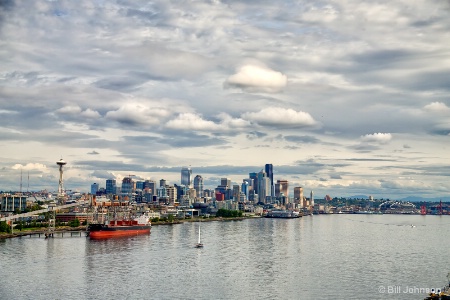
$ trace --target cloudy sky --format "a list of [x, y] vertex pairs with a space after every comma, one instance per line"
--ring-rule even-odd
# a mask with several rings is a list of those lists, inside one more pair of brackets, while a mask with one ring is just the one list
[[103, 185], [110, 176], [120, 180], [129, 173], [140, 179], [166, 179], [171, 183], [180, 183], [180, 167], [191, 165], [194, 174], [203, 175], [207, 187], [215, 187], [223, 176], [240, 183], [251, 172], [259, 172], [267, 162], [274, 165], [275, 179], [288, 179], [291, 186], [301, 186], [317, 195], [348, 196], [361, 194], [394, 198], [408, 196], [437, 197], [448, 196], [450, 186], [450, 1], [418, 0], [378, 1], [350, 0], [298, 1], [129, 1], [125, 0], [109, 1], [28, 1], [0, 0], [0, 190], [18, 190], [23, 172], [23, 190], [58, 189], [57, 160], [66, 159], [65, 188], [87, 192], [94, 181]]

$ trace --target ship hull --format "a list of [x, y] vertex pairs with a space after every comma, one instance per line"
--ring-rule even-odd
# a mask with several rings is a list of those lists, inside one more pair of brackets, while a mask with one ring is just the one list
[[96, 225], [90, 225], [88, 229], [90, 239], [105, 239], [110, 238], [121, 237], [141, 235], [150, 234], [151, 226], [147, 225], [120, 226], [116, 226]]

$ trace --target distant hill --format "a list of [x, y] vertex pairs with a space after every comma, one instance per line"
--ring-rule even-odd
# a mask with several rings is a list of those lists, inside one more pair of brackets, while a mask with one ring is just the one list
[[[438, 202], [442, 199], [442, 202], [450, 202], [450, 197], [448, 197], [426, 198], [417, 196], [410, 196], [403, 198], [390, 197], [386, 197], [383, 199], [397, 200], [401, 201], [416, 202]], [[354, 196], [349, 196], [344, 198], [351, 199], [367, 199], [370, 197], [366, 195], [352, 195]], [[377, 199], [379, 198], [374, 198]]]
[[431, 198], [427, 198], [412, 196], [408, 196], [410, 197], [403, 198], [398, 200], [404, 201], [415, 202], [438, 202], [442, 200], [442, 202], [450, 202], [450, 197]]

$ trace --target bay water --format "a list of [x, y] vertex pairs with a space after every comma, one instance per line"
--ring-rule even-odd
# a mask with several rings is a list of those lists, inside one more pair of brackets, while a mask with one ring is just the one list
[[[450, 270], [450, 216], [390, 215], [360, 215], [340, 214], [307, 216], [297, 219], [272, 219], [260, 218], [235, 221], [193, 222], [181, 224], [153, 226], [150, 235], [96, 241], [85, 237], [69, 237], [48, 239], [33, 237], [26, 237], [0, 240], [0, 299], [316, 299], [423, 299], [431, 288], [440, 288], [447, 284], [447, 275]], [[194, 248], [201, 225], [203, 248]]]

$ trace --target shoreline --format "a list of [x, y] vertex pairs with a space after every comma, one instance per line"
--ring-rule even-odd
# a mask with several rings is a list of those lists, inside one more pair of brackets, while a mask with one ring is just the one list
[[[173, 225], [192, 222], [202, 222], [225, 221], [241, 221], [245, 219], [250, 219], [261, 218], [259, 215], [254, 217], [238, 217], [224, 218], [222, 217], [203, 219], [202, 218], [194, 219], [174, 220], [173, 222], [165, 221], [152, 222], [152, 226], [169, 225]], [[14, 232], [13, 234], [7, 233], [0, 233], [0, 240], [5, 239], [14, 238], [37, 234], [44, 234], [48, 232], [47, 228], [44, 230], [25, 230]], [[61, 233], [74, 231], [86, 231], [87, 227], [85, 224], [85, 226], [73, 227], [65, 227], [55, 228], [54, 233]]]

